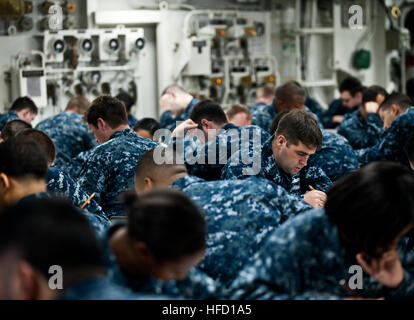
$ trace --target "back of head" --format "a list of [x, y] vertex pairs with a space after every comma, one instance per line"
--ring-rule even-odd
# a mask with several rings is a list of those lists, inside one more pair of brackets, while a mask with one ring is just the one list
[[126, 202], [128, 222], [127, 225], [129, 237], [137, 241], [142, 241], [147, 245], [155, 259], [160, 263], [164, 262], [175, 261], [184, 257], [196, 254], [205, 249], [206, 245], [206, 224], [204, 214], [185, 194], [177, 190], [171, 189], [159, 189], [138, 198], [130, 195]]
[[167, 86], [163, 91], [161, 95], [161, 96], [168, 93], [183, 94], [188, 94], [187, 91], [180, 86], [175, 84], [174, 84]]
[[33, 100], [28, 97], [18, 97], [13, 103], [10, 109], [11, 110], [18, 112], [24, 109], [29, 108], [30, 112], [34, 114], [36, 114], [38, 113], [38, 109]]
[[277, 113], [277, 114], [272, 121], [270, 132], [271, 135], [275, 134], [276, 130], [277, 132], [278, 125], [280, 121], [284, 116], [290, 112], [289, 110], [283, 110]]
[[410, 107], [411, 107], [412, 103], [411, 99], [406, 95], [401, 93], [392, 93], [386, 98], [384, 102], [380, 105], [379, 110], [385, 111], [389, 111], [391, 109], [392, 105], [396, 105], [400, 107], [401, 110], [406, 110]]
[[216, 103], [211, 100], [206, 100], [200, 102], [194, 106], [189, 116], [189, 118], [195, 122], [200, 125], [203, 118], [214, 123], [217, 125], [221, 125], [227, 123], [227, 119], [225, 114], [223, 110], [220, 105]]
[[18, 137], [13, 137], [0, 144], [0, 173], [3, 173], [17, 180], [27, 179], [27, 178], [39, 180], [45, 180], [47, 175], [48, 169], [47, 159], [44, 151], [38, 143], [29, 137], [17, 136]]
[[276, 97], [275, 102], [277, 104], [283, 102], [287, 109], [293, 109], [298, 108], [304, 105], [306, 98], [305, 91], [303, 88], [293, 81], [290, 81], [278, 87], [275, 94]]
[[90, 102], [86, 97], [82, 96], [77, 96], [72, 98], [71, 98], [68, 103], [66, 109], [66, 111], [70, 111], [75, 112], [82, 115], [87, 111], [90, 105]]
[[271, 99], [275, 97], [275, 89], [273, 86], [265, 85], [266, 86], [259, 87], [258, 91], [257, 89], [257, 94], [258, 98], [260, 98]]
[[21, 120], [12, 120], [6, 124], [1, 132], [1, 137], [5, 140], [7, 140], [12, 137], [16, 136], [17, 133], [22, 130], [32, 128], [32, 126], [26, 122]]
[[301, 142], [309, 148], [315, 148], [320, 149], [322, 146], [322, 133], [317, 122], [313, 116], [313, 115], [305, 111], [296, 109], [290, 111], [281, 118], [278, 124], [276, 132], [275, 137], [282, 135], [287, 139], [287, 145], [292, 144], [297, 145]]
[[97, 128], [99, 118], [103, 119], [112, 129], [114, 129], [122, 125], [128, 125], [127, 114], [126, 109], [123, 103], [119, 100], [111, 96], [107, 95], [102, 95], [95, 99], [85, 114], [86, 123], [94, 125]]
[[364, 90], [364, 88], [362, 84], [357, 78], [350, 76], [349, 76], [342, 81], [339, 87], [339, 91], [341, 92], [348, 91], [351, 95], [353, 98], [357, 92], [361, 92], [361, 94]]
[[230, 121], [235, 115], [239, 113], [243, 113], [246, 114], [246, 118], [249, 120], [252, 120], [252, 115], [250, 110], [244, 105], [238, 104], [234, 104], [225, 112]]
[[363, 105], [368, 102], [377, 102], [378, 95], [381, 95], [386, 99], [389, 95], [386, 90], [383, 87], [375, 85], [369, 87], [365, 90], [364, 90], [362, 98], [362, 103]]
[[28, 128], [30, 129], [25, 129], [20, 131], [17, 135], [18, 136], [25, 136], [30, 138], [37, 142], [41, 147], [45, 153], [49, 165], [50, 165], [54, 162], [56, 154], [56, 150], [55, 146], [53, 142], [49, 136], [43, 132], [39, 130]]
[[349, 245], [357, 252], [363, 252], [373, 257], [378, 257], [396, 238], [407, 226], [414, 223], [414, 175], [406, 168], [396, 163], [388, 162], [373, 162], [353, 173], [338, 180], [327, 193], [327, 201], [325, 205], [325, 211], [331, 221], [349, 241]]
[[174, 150], [170, 148], [166, 148], [159, 146], [146, 152], [141, 158], [136, 167], [134, 176], [136, 188], [142, 188], [144, 183], [144, 179], [148, 177], [157, 182], [164, 180], [168, 180], [170, 177], [179, 173], [186, 173], [186, 169], [184, 162]]
[[125, 106], [127, 111], [129, 112], [132, 108], [132, 107], [135, 103], [133, 97], [128, 94], [124, 92], [121, 92], [115, 97], [119, 100], [123, 102]]
[[153, 136], [156, 131], [160, 129], [160, 124], [155, 119], [151, 118], [143, 118], [137, 122], [133, 129], [136, 133], [139, 130], [145, 130], [147, 131]]
[[[93, 230], [84, 215], [64, 199], [35, 199], [30, 201], [21, 202], [4, 210], [0, 216], [0, 256], [10, 250], [16, 250], [19, 256], [47, 279], [50, 277], [49, 268], [54, 265], [60, 266], [64, 271], [63, 281], [69, 281], [72, 270], [80, 277], [87, 275], [86, 271], [90, 268], [102, 267], [102, 250]], [[65, 289], [67, 283], [63, 283]]]

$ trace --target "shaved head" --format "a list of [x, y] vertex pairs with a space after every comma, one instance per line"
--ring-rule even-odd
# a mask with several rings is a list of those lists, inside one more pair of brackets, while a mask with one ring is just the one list
[[135, 184], [135, 190], [139, 193], [145, 193], [156, 187], [161, 187], [170, 185], [171, 183], [188, 174], [183, 160], [179, 157], [175, 151], [170, 148], [165, 148], [160, 146], [145, 153], [137, 165], [134, 178]]

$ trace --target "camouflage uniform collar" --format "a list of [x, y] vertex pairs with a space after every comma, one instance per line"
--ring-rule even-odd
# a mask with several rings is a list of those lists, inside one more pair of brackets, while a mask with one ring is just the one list
[[123, 129], [116, 132], [111, 135], [109, 139], [110, 140], [118, 137], [125, 136], [133, 134], [135, 135], [135, 134], [132, 129], [128, 128], [124, 129]]
[[190, 175], [186, 175], [186, 176], [180, 178], [175, 181], [171, 184], [172, 186], [182, 190], [192, 184], [197, 183], [203, 182], [206, 181], [198, 177]]

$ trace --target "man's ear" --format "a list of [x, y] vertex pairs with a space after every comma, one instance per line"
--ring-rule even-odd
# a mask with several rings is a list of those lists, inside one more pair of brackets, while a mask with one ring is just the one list
[[17, 267], [17, 278], [18, 284], [17, 282], [19, 296], [18, 299], [25, 300], [35, 300], [39, 298], [39, 292], [38, 288], [39, 288], [36, 277], [36, 273], [32, 267], [25, 261], [20, 261]]
[[397, 117], [401, 112], [401, 108], [397, 105], [396, 104], [392, 104], [391, 107], [391, 111], [393, 114], [393, 115]]
[[203, 129], [209, 130], [207, 129], [212, 129], [211, 122], [206, 119], [202, 119], [200, 123]]
[[145, 192], [150, 192], [155, 186], [154, 187], [154, 183], [151, 178], [147, 177], [145, 177], [144, 180], [144, 192], [147, 193]]
[[276, 141], [275, 141], [277, 146], [282, 146], [287, 143], [285, 142], [287, 141], [285, 136], [284, 135], [280, 135], [276, 137]]
[[105, 130], [107, 129], [107, 125], [105, 121], [101, 118], [98, 118], [97, 123], [97, 128], [100, 130]]
[[11, 183], [10, 179], [6, 174], [2, 173], [0, 173], [0, 188], [7, 189], [9, 189], [11, 185]]

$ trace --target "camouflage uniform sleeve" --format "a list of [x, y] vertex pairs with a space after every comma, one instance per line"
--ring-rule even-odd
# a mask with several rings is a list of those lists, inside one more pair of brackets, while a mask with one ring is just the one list
[[161, 116], [160, 119], [160, 127], [163, 128], [168, 129], [172, 131], [175, 127], [175, 118], [172, 114], [170, 110], [166, 110]]
[[201, 300], [211, 299], [215, 299], [220, 298], [220, 285], [214, 280], [198, 268], [192, 268], [188, 273], [186, 278], [180, 281], [176, 281], [175, 284], [183, 298]]
[[94, 200], [99, 204], [102, 200], [102, 196], [106, 189], [106, 180], [105, 178], [109, 176], [108, 170], [112, 167], [113, 161], [111, 154], [105, 152], [103, 153], [95, 153], [91, 155], [83, 167], [80, 173], [79, 181], [78, 182], [80, 186], [87, 194], [91, 194], [95, 192]]
[[310, 167], [306, 170], [305, 177], [305, 188], [308, 189], [309, 185], [316, 189], [321, 191], [326, 192], [328, 188], [332, 185], [332, 182], [323, 170], [317, 167]]
[[298, 258], [301, 254], [300, 251], [301, 239], [297, 239], [295, 232], [291, 232], [290, 228], [285, 228], [281, 225], [280, 229], [276, 230], [268, 239], [262, 249], [256, 253], [253, 257], [250, 264], [241, 271], [236, 279], [231, 285], [229, 291], [225, 294], [231, 299], [262, 299], [266, 300], [281, 299], [288, 299], [295, 296], [300, 293], [302, 287], [301, 282], [300, 262]]

